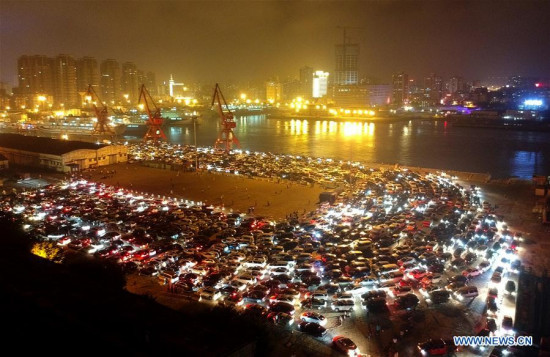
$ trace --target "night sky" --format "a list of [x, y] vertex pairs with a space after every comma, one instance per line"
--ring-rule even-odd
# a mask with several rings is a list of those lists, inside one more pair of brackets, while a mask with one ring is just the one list
[[550, 1], [477, 1], [473, 2], [423, 1], [337, 1], [282, 2], [270, 1], [173, 2], [155, 1], [12, 1], [0, 0], [0, 81], [16, 84], [16, 59], [23, 54], [43, 54], [53, 56], [63, 52], [77, 57], [92, 56], [100, 61], [107, 58], [135, 62], [140, 69], [155, 71], [158, 81], [166, 79], [171, 72], [180, 81], [235, 81], [260, 80], [276, 75], [282, 78], [298, 75], [299, 68], [306, 65], [330, 72], [334, 71], [334, 45], [342, 40], [342, 32], [337, 26], [361, 27], [349, 31], [350, 37], [361, 45], [360, 74], [377, 77], [388, 82], [392, 73], [404, 71], [419, 79], [433, 71], [444, 76], [461, 75], [468, 79], [485, 79], [491, 76], [506, 76], [517, 74], [550, 77]]

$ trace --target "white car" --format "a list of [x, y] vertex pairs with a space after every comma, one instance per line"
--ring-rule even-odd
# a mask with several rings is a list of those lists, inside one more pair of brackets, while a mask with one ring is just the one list
[[286, 268], [280, 267], [278, 268], [272, 269], [270, 273], [274, 276], [286, 274], [287, 276], [290, 273], [288, 269]]
[[327, 318], [324, 316], [315, 312], [303, 312], [300, 317], [302, 321], [314, 323], [316, 323], [322, 326], [325, 326], [327, 322]]
[[352, 300], [337, 300], [339, 301], [334, 301], [332, 304], [332, 309], [338, 312], [341, 311], [353, 311], [355, 306], [355, 302]]
[[356, 295], [361, 295], [365, 293], [369, 290], [366, 286], [358, 285], [356, 285], [351, 289], [346, 292], [350, 293], [355, 296]]
[[220, 298], [221, 297], [221, 293], [210, 287], [202, 288], [199, 292], [199, 301], [204, 300], [214, 301]]

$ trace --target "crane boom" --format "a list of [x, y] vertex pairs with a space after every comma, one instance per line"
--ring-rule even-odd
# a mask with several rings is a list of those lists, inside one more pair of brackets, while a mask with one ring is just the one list
[[[113, 130], [109, 124], [108, 109], [106, 105], [102, 102], [90, 83], [88, 87], [86, 94], [87, 97], [93, 106], [96, 116], [97, 120], [95, 124], [93, 129], [92, 134], [114, 134]], [[101, 107], [100, 109], [96, 103], [101, 103]]]
[[211, 106], [212, 108], [215, 104], [220, 118], [221, 129], [218, 135], [218, 137], [214, 145], [215, 149], [223, 148], [226, 153], [232, 149], [233, 144], [240, 148], [240, 143], [233, 131], [236, 125], [233, 114], [229, 108], [218, 83], [216, 83], [212, 99]]
[[143, 139], [146, 140], [152, 140], [156, 141], [162, 139], [166, 139], [166, 136], [162, 129], [163, 120], [161, 116], [161, 112], [154, 102], [149, 92], [143, 83], [141, 87], [138, 103], [143, 104], [148, 116], [148, 120], [146, 122], [148, 129]]

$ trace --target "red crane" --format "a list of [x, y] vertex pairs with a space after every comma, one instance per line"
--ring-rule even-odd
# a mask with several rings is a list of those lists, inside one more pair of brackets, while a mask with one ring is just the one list
[[234, 143], [237, 147], [241, 146], [233, 131], [236, 126], [233, 114], [230, 110], [218, 84], [216, 83], [211, 106], [213, 107], [215, 103], [217, 103], [216, 108], [221, 120], [221, 130], [218, 135], [218, 137], [214, 145], [215, 149], [223, 148], [225, 152], [230, 152]]
[[[106, 105], [99, 99], [99, 97], [93, 88], [91, 84], [88, 87], [86, 94], [86, 98], [93, 106], [97, 119], [93, 129], [92, 134], [115, 134], [112, 128], [109, 124], [108, 109]], [[101, 103], [102, 107], [98, 109], [97, 103]]]
[[142, 85], [138, 102], [141, 104], [143, 98], [144, 105], [148, 116], [148, 120], [146, 122], [148, 129], [143, 139], [146, 140], [152, 140], [156, 141], [160, 139], [166, 139], [166, 136], [162, 129], [163, 121], [160, 110], [155, 104], [150, 94], [144, 85]]

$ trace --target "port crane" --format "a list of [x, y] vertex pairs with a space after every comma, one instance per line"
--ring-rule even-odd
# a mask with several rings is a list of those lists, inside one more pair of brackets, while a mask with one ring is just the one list
[[217, 149], [223, 149], [227, 154], [232, 148], [233, 143], [240, 148], [240, 143], [232, 130], [237, 126], [233, 114], [229, 108], [218, 83], [216, 83], [212, 99], [211, 108], [215, 105], [221, 120], [221, 129], [215, 142], [214, 147]]
[[157, 107], [152, 98], [149, 92], [143, 83], [141, 87], [140, 92], [138, 103], [144, 106], [148, 116], [148, 120], [146, 122], [148, 129], [143, 139], [144, 141], [150, 140], [157, 141], [162, 139], [166, 139], [166, 136], [162, 129], [163, 121], [161, 114], [160, 108]]
[[[88, 87], [86, 94], [86, 100], [90, 102], [93, 106], [97, 119], [93, 129], [92, 134], [109, 134], [114, 135], [114, 132], [112, 128], [109, 124], [108, 109], [106, 105], [102, 102], [91, 84]], [[97, 107], [101, 104], [101, 108]]]

